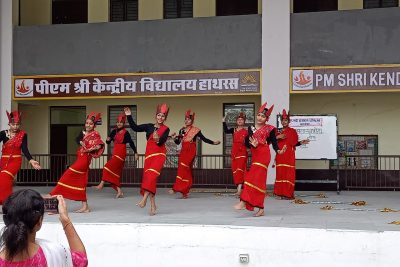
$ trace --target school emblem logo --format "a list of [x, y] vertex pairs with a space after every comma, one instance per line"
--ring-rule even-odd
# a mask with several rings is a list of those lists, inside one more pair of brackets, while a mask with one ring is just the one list
[[15, 97], [33, 97], [34, 81], [33, 79], [16, 79], [15, 82]]
[[313, 84], [313, 70], [293, 70], [292, 77], [293, 90], [312, 90], [314, 89]]
[[250, 74], [247, 74], [240, 78], [240, 91], [243, 92], [258, 92], [259, 90], [259, 84], [257, 80], [254, 76]]

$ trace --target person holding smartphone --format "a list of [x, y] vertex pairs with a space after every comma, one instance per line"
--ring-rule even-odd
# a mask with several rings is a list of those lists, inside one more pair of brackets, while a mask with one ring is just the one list
[[121, 189], [121, 182], [120, 182], [126, 156], [126, 144], [130, 143], [129, 144], [134, 152], [135, 161], [139, 159], [136, 147], [128, 131], [124, 127], [126, 120], [126, 116], [123, 112], [117, 117], [116, 128], [111, 131], [110, 135], [106, 138], [106, 143], [109, 144], [113, 141], [114, 142], [114, 146], [112, 154], [112, 158], [104, 165], [102, 179], [99, 185], [95, 186], [96, 190], [100, 190], [104, 187], [104, 183], [107, 182], [111, 183], [113, 189], [117, 191], [116, 198], [123, 197], [123, 193]]
[[12, 194], [13, 183], [16, 176], [21, 167], [22, 161], [21, 153], [23, 153], [26, 158], [34, 169], [38, 170], [42, 169], [39, 163], [33, 159], [28, 149], [27, 133], [20, 129], [21, 117], [21, 113], [17, 111], [13, 111], [10, 113], [6, 111], [8, 119], [9, 130], [0, 131], [0, 142], [3, 142], [0, 164], [0, 206], [8, 196]]
[[165, 143], [168, 138], [170, 130], [164, 123], [167, 118], [169, 110], [168, 106], [165, 103], [157, 106], [155, 118], [155, 122], [137, 125], [134, 121], [131, 115], [131, 110], [127, 107], [123, 108], [130, 127], [137, 132], [145, 132], [147, 141], [142, 181], [140, 193], [143, 197], [141, 201], [136, 205], [143, 209], [146, 205], [149, 195], [151, 204], [149, 215], [156, 215], [156, 206], [155, 199], [157, 180], [160, 174], [166, 159], [166, 150]]
[[208, 139], [204, 136], [199, 128], [193, 126], [195, 115], [195, 113], [188, 109], [185, 114], [184, 127], [180, 129], [179, 134], [180, 135], [174, 136], [174, 142], [178, 145], [182, 142], [182, 147], [179, 156], [177, 174], [175, 182], [173, 186], [169, 191], [170, 194], [173, 194], [177, 192], [181, 193], [183, 199], [188, 198], [188, 195], [193, 182], [192, 166], [197, 151], [197, 140], [199, 139], [203, 141], [208, 144], [215, 145], [220, 144], [220, 141], [213, 141]]
[[51, 196], [57, 195], [61, 195], [65, 198], [82, 202], [82, 207], [74, 212], [81, 213], [86, 213], [90, 212], [87, 200], [86, 189], [88, 178], [89, 168], [92, 158], [96, 158], [100, 157], [104, 150], [104, 144], [99, 133], [95, 129], [96, 124], [101, 120], [101, 113], [93, 112], [87, 116], [85, 123], [85, 130], [81, 132], [77, 138], [77, 141], [80, 145], [77, 152], [77, 159], [64, 173], [61, 177], [56, 186], [50, 193]]
[[0, 242], [2, 249], [0, 252], [0, 266], [7, 266], [14, 267], [21, 266], [50, 267], [84, 267], [88, 266], [88, 259], [86, 253], [85, 247], [74, 227], [68, 215], [66, 203], [61, 195], [54, 196], [58, 201], [58, 206], [59, 218], [69, 245], [69, 249], [65, 248], [63, 245], [46, 240], [36, 239], [36, 233], [41, 229], [45, 210], [44, 199], [38, 192], [30, 189], [25, 189], [14, 192], [6, 199], [2, 208], [3, 218], [5, 225], [1, 235]]

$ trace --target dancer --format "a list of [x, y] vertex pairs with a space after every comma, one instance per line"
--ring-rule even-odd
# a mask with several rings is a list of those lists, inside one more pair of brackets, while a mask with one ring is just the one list
[[167, 140], [170, 130], [164, 123], [168, 115], [169, 108], [165, 103], [157, 106], [155, 119], [155, 123], [150, 123], [137, 125], [134, 121], [131, 115], [131, 110], [127, 107], [124, 108], [125, 115], [127, 115], [128, 123], [133, 130], [137, 132], [146, 132], [147, 145], [146, 146], [145, 158], [141, 190], [142, 200], [136, 205], [142, 208], [145, 208], [149, 195], [151, 204], [149, 215], [156, 215], [156, 206], [155, 199], [157, 180], [166, 159], [166, 150], [165, 143]]
[[274, 188], [274, 192], [275, 196], [279, 199], [294, 199], [295, 178], [296, 176], [295, 161], [296, 163], [295, 154], [296, 146], [299, 146], [303, 144], [308, 144], [310, 140], [303, 140], [299, 141], [297, 131], [289, 126], [290, 120], [290, 114], [283, 108], [283, 113], [279, 115], [281, 122], [283, 128], [280, 130], [276, 130], [276, 137], [278, 141], [279, 149], [282, 149], [286, 145], [287, 149], [285, 153], [276, 155], [275, 162], [276, 160], [276, 178]]
[[4, 202], [6, 198], [12, 194], [14, 179], [21, 167], [22, 161], [21, 152], [22, 152], [33, 168], [37, 170], [42, 169], [39, 163], [33, 159], [28, 149], [27, 133], [20, 129], [21, 117], [21, 113], [17, 111], [13, 111], [10, 113], [6, 111], [8, 119], [9, 130], [0, 131], [0, 142], [3, 142], [2, 153], [0, 164], [0, 206]]
[[104, 183], [107, 182], [111, 183], [113, 189], [117, 191], [116, 198], [123, 197], [123, 193], [121, 189], [121, 178], [126, 156], [126, 145], [128, 142], [134, 153], [135, 160], [139, 159], [137, 152], [136, 147], [129, 133], [124, 126], [126, 121], [126, 117], [124, 113], [122, 113], [117, 117], [116, 128], [111, 131], [110, 135], [106, 138], [106, 143], [109, 144], [114, 140], [114, 146], [112, 154], [112, 158], [104, 165], [102, 179], [99, 185], [95, 186], [96, 190], [100, 190], [104, 187]]
[[194, 159], [196, 155], [197, 141], [199, 139], [209, 144], [216, 145], [220, 144], [220, 141], [213, 141], [208, 139], [202, 134], [200, 129], [194, 126], [193, 126], [195, 115], [195, 113], [188, 109], [185, 114], [184, 127], [179, 130], [179, 135], [175, 136], [174, 141], [178, 146], [182, 141], [182, 147], [179, 155], [177, 175], [173, 188], [169, 190], [169, 194], [173, 194], [177, 192], [181, 193], [183, 200], [187, 198], [191, 187], [193, 183], [192, 167]]
[[255, 206], [259, 209], [254, 216], [258, 217], [264, 215], [264, 200], [266, 193], [266, 187], [267, 169], [269, 165], [271, 156], [270, 153], [269, 143], [272, 143], [274, 150], [279, 154], [285, 153], [286, 146], [279, 150], [275, 134], [275, 127], [267, 123], [273, 109], [273, 105], [268, 109], [265, 102], [260, 108], [257, 115], [255, 126], [250, 126], [248, 129], [248, 136], [245, 141], [250, 148], [251, 145], [252, 161], [250, 169], [246, 174], [244, 180], [244, 187], [240, 196], [240, 202], [234, 206], [235, 209], [240, 210], [245, 208], [253, 212]]
[[237, 195], [240, 195], [242, 186], [244, 182], [244, 177], [247, 167], [247, 159], [248, 157], [247, 148], [245, 144], [245, 140], [247, 136], [248, 132], [245, 126], [246, 114], [240, 111], [236, 119], [236, 128], [228, 128], [224, 116], [223, 121], [223, 125], [224, 131], [227, 135], [229, 133], [233, 135], [232, 147], [231, 152], [231, 166], [233, 175], [233, 179], [234, 183], [237, 187]]
[[101, 113], [93, 112], [87, 116], [85, 123], [85, 130], [80, 133], [76, 139], [80, 146], [77, 152], [77, 159], [63, 174], [55, 187], [50, 194], [52, 196], [57, 195], [61, 195], [65, 198], [82, 202], [82, 207], [74, 212], [78, 213], [86, 213], [90, 212], [87, 200], [86, 192], [86, 188], [88, 181], [89, 168], [92, 158], [96, 158], [100, 157], [104, 150], [104, 144], [99, 133], [95, 129], [96, 124], [101, 120]]

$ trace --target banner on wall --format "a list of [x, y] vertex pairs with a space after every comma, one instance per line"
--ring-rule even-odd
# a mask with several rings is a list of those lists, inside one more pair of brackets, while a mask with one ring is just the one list
[[67, 75], [27, 76], [13, 76], [13, 100], [27, 100], [89, 98], [103, 98], [126, 97], [153, 96], [190, 96], [213, 95], [251, 95], [260, 94], [260, 89], [261, 71], [258, 69], [250, 69], [246, 70], [228, 70], [172, 72], [148, 73], [109, 74]]
[[291, 93], [318, 92], [359, 92], [394, 91], [400, 91], [400, 65], [369, 65], [361, 66], [330, 66], [308, 67], [301, 67], [291, 68], [290, 72], [291, 78], [291, 82], [290, 89]]

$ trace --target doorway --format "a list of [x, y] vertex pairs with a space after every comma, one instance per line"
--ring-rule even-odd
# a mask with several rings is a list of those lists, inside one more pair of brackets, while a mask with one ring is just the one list
[[76, 160], [76, 152], [78, 145], [75, 138], [78, 136], [79, 132], [83, 130], [86, 114], [86, 107], [50, 107], [50, 151], [51, 177], [54, 179], [58, 179], [69, 166], [71, 164]]

